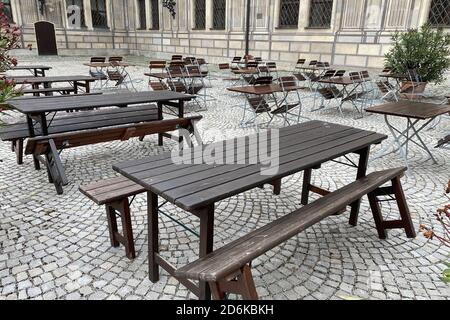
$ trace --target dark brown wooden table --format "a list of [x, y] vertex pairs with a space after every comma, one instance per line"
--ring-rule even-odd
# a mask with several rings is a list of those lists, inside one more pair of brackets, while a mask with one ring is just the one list
[[[272, 145], [272, 152], [279, 151], [279, 168], [277, 172], [269, 175], [263, 175], [261, 170], [264, 166], [260, 164], [235, 164], [219, 165], [205, 164], [200, 160], [199, 164], [177, 164], [172, 161], [172, 153], [165, 153], [158, 156], [125, 162], [113, 166], [114, 170], [146, 188], [148, 192], [148, 243], [149, 277], [152, 282], [159, 282], [159, 266], [173, 275], [176, 267], [170, 265], [159, 253], [158, 196], [173, 204], [200, 218], [200, 247], [199, 256], [202, 257], [213, 251], [215, 203], [264, 185], [280, 183], [282, 178], [304, 171], [302, 198], [302, 204], [306, 205], [309, 201], [310, 191], [324, 195], [330, 192], [310, 184], [312, 171], [319, 168], [322, 164], [353, 153], [359, 155], [358, 165], [351, 165], [357, 168], [356, 178], [360, 178], [366, 175], [368, 161], [371, 146], [382, 142], [388, 136], [372, 132], [336, 124], [317, 121], [311, 121], [279, 130], [279, 142]], [[247, 155], [244, 159], [248, 159], [248, 149], [255, 146], [248, 141], [256, 141], [246, 137], [245, 142], [247, 152], [237, 148], [230, 141], [216, 143], [223, 147], [225, 155], [231, 150], [236, 154]], [[206, 283], [202, 283], [198, 286], [191, 281], [180, 281], [203, 300], [210, 297], [209, 289]], [[357, 225], [360, 201], [356, 201], [352, 206], [350, 224]], [[202, 153], [202, 145], [187, 151], [194, 154], [193, 158], [198, 159], [197, 152]], [[252, 136], [261, 140], [268, 136], [260, 133]]]
[[72, 85], [76, 93], [78, 93], [78, 87], [83, 87], [86, 93], [90, 93], [90, 84], [96, 81], [96, 79], [90, 76], [76, 75], [72, 75], [70, 76], [62, 76], [40, 77], [30, 77], [26, 78], [22, 77], [16, 79], [15, 76], [7, 77], [15, 81], [16, 85], [23, 85], [27, 84], [31, 85], [34, 89], [38, 89], [41, 84], [45, 88], [51, 88], [53, 83], [62, 83], [66, 82]]
[[[438, 163], [426, 144], [421, 137], [419, 133], [438, 117], [450, 112], [450, 105], [439, 105], [430, 103], [418, 102], [407, 100], [402, 101], [384, 104], [367, 108], [366, 111], [370, 113], [382, 114], [389, 129], [393, 136], [394, 140], [391, 144], [382, 149], [374, 158], [374, 160], [394, 152], [399, 151], [408, 168], [410, 167], [408, 158], [409, 154], [409, 145], [413, 144], [426, 151], [434, 163]], [[390, 122], [389, 117], [399, 117], [407, 119], [406, 129], [396, 127], [395, 124]], [[393, 151], [388, 150], [394, 145]], [[424, 123], [417, 127], [422, 120]]]
[[[195, 73], [189, 74], [185, 72], [181, 73], [178, 73], [172, 74], [172, 78], [190, 78], [188, 77], [195, 78], [203, 78], [207, 77], [207, 75], [202, 73]], [[171, 78], [169, 74], [166, 72], [163, 72], [159, 73], [144, 73], [144, 75], [152, 78], [156, 78], [162, 80], [166, 80]]]
[[35, 77], [45, 77], [45, 71], [52, 69], [51, 67], [43, 65], [19, 65], [11, 67], [11, 70], [23, 70], [31, 72]]

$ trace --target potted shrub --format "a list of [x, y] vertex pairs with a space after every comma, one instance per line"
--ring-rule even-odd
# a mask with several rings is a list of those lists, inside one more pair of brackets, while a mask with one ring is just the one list
[[412, 29], [405, 32], [396, 32], [392, 37], [393, 46], [385, 56], [385, 63], [386, 67], [391, 69], [392, 73], [405, 75], [407, 79], [402, 84], [401, 93], [409, 93], [414, 95], [423, 92], [428, 83], [441, 83], [445, 79], [444, 74], [450, 67], [450, 35], [446, 33], [441, 29], [434, 29], [428, 23], [419, 29]]
[[0, 2], [0, 113], [8, 108], [6, 101], [21, 94], [20, 90], [16, 90], [14, 82], [6, 79], [3, 73], [10, 69], [12, 65], [17, 65], [17, 60], [9, 55], [9, 51], [19, 47], [20, 31], [17, 27], [13, 27], [9, 24], [7, 16], [3, 13], [4, 4]]

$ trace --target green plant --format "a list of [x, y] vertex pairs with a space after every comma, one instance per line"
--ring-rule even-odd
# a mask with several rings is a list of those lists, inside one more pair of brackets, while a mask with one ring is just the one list
[[396, 32], [392, 37], [393, 45], [389, 52], [385, 54], [385, 66], [391, 68], [394, 73], [403, 74], [408, 74], [408, 70], [415, 70], [419, 77], [418, 81], [440, 83], [445, 79], [444, 74], [450, 67], [450, 35], [446, 33], [441, 29], [433, 29], [430, 25], [426, 24], [419, 29], [412, 29], [405, 32]]
[[13, 65], [17, 65], [17, 60], [13, 57], [9, 56], [9, 50], [15, 49], [19, 47], [20, 36], [21, 34], [19, 27], [13, 27], [9, 24], [7, 16], [3, 12], [4, 8], [4, 4], [0, 2], [0, 72], [4, 72], [8, 70]]

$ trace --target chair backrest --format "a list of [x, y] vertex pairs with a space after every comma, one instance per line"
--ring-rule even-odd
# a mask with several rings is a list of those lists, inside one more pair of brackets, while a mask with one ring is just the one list
[[327, 68], [330, 67], [330, 64], [331, 63], [327, 62], [322, 63], [325, 65], [323, 66]]
[[317, 62], [316, 65], [317, 68], [324, 68], [325, 66], [326, 65], [322, 62]]
[[258, 62], [254, 61], [251, 61], [247, 63], [247, 68], [258, 68], [258, 64], [259, 66]]
[[336, 74], [336, 70], [328, 70], [320, 77], [324, 79], [325, 79], [334, 77]]
[[169, 88], [164, 82], [156, 81], [151, 81], [150, 80], [149, 85], [154, 91], [165, 91], [169, 90]]
[[219, 70], [229, 70], [230, 68], [230, 64], [228, 63], [220, 63], [219, 66]]
[[283, 89], [290, 87], [295, 87], [297, 86], [297, 82], [295, 77], [293, 76], [283, 76], [285, 77], [281, 77], [278, 79], [279, 83]]
[[183, 67], [185, 66], [185, 62], [181, 60], [174, 60], [176, 61], [171, 61], [169, 64], [170, 67]]
[[90, 62], [95, 63], [102, 63], [106, 62], [106, 57], [91, 57], [90, 60]]
[[242, 59], [242, 57], [239, 57], [237, 56], [233, 58], [232, 62], [236, 63], [241, 61]]
[[319, 63], [318, 62], [317, 60], [314, 60], [310, 61], [309, 65], [311, 66], [315, 66]]
[[273, 77], [271, 76], [262, 76], [255, 79], [253, 84], [256, 85], [267, 85], [272, 84], [273, 80]]
[[254, 61], [258, 62], [262, 62], [263, 61], [261, 57], [254, 57]]
[[181, 55], [172, 55], [171, 60], [173, 61], [178, 60], [182, 60], [183, 58], [183, 56]]
[[182, 76], [183, 72], [183, 67], [182, 67], [178, 65], [172, 66], [172, 65], [168, 67], [167, 66], [166, 70], [169, 75], [169, 77], [173, 78], [174, 77], [178, 77]]
[[123, 57], [119, 56], [112, 56], [108, 58], [108, 61], [111, 62], [121, 62], [123, 61]]
[[389, 67], [385, 67], [382, 71], [382, 73], [391, 73], [392, 71], [393, 70]]
[[203, 58], [200, 58], [196, 59], [196, 60], [198, 64], [198, 65], [202, 66], [207, 64], [206, 60]]
[[166, 65], [166, 62], [164, 61], [150, 61], [149, 64], [149, 68], [152, 69], [165, 69]]
[[335, 73], [334, 77], [343, 77], [345, 75], [346, 71], [344, 70], [339, 70]]
[[371, 78], [369, 72], [366, 70], [360, 72], [361, 76], [362, 79], [366, 80], [370, 80]]
[[361, 77], [360, 72], [351, 72], [350, 71], [349, 76], [352, 82], [353, 81], [360, 81], [361, 79]]
[[269, 74], [270, 71], [267, 65], [259, 65], [258, 67], [258, 71], [261, 75], [261, 73]]
[[304, 59], [300, 58], [302, 59], [298, 59], [297, 64], [298, 65], [304, 65], [306, 61], [306, 59]]
[[186, 64], [191, 64], [189, 65], [196, 64], [197, 60], [195, 57], [188, 57], [184, 58], [185, 65]]
[[275, 71], [277, 69], [277, 65], [276, 62], [267, 62], [266, 65], [271, 71]]
[[187, 71], [188, 76], [197, 75], [201, 74], [201, 70], [200, 70], [199, 66], [195, 65], [189, 65], [185, 67], [186, 73]]

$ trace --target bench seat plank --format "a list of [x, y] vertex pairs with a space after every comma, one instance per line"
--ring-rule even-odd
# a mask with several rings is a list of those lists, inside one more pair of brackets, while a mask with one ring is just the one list
[[313, 225], [343, 209], [350, 204], [387, 182], [404, 173], [405, 168], [397, 168], [371, 174], [340, 189], [320, 199], [249, 234], [180, 269], [175, 272], [175, 277], [212, 282], [217, 282], [234, 272], [261, 255], [277, 246]]
[[109, 180], [105, 180], [88, 185], [84, 186], [80, 186], [80, 191], [90, 199], [99, 205], [104, 205], [112, 202], [119, 201], [125, 198], [139, 194], [145, 192], [145, 190], [143, 187], [124, 177], [117, 177]]
[[[158, 110], [155, 104], [123, 108], [113, 108], [105, 110], [78, 112], [55, 118], [51, 123], [49, 129], [49, 134], [63, 133], [72, 131], [85, 130], [124, 124], [150, 121], [154, 120], [158, 120]], [[26, 123], [20, 123], [7, 126], [0, 131], [0, 138], [4, 141], [9, 141], [19, 139], [25, 139], [29, 137], [28, 127]], [[37, 132], [40, 132], [40, 125], [37, 123]]]

